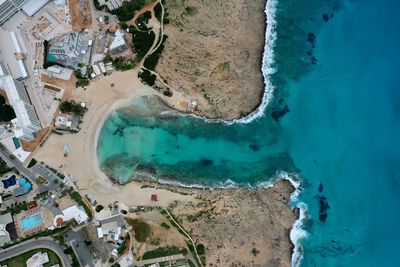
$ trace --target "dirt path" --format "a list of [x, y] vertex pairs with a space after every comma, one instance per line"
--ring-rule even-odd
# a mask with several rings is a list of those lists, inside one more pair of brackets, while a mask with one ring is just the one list
[[154, 7], [158, 4], [159, 0], [157, 0], [157, 1], [153, 3], [149, 3], [144, 7], [140, 10], [135, 13], [133, 18], [131, 20], [127, 21], [127, 23], [129, 26], [136, 25], [136, 21], [139, 16], [144, 13], [148, 11], [151, 11], [152, 13], [152, 18], [154, 14]]

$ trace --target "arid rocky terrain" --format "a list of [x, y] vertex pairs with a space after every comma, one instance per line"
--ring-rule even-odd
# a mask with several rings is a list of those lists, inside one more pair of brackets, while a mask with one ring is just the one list
[[271, 188], [253, 191], [246, 189], [220, 189], [208, 190], [179, 188], [171, 186], [157, 184], [157, 188], [166, 188], [181, 193], [195, 195], [195, 200], [189, 202], [177, 201], [168, 208], [175, 218], [192, 237], [196, 244], [203, 244], [205, 248], [204, 258], [207, 266], [261, 266], [278, 267], [291, 266], [292, 245], [289, 236], [293, 224], [299, 215], [297, 210], [290, 207], [288, 201], [294, 189], [290, 182], [283, 180], [278, 182]]
[[254, 0], [250, 1], [242, 0], [223, 1], [219, 0], [166, 0], [165, 5], [170, 23], [165, 26], [165, 32], [168, 37], [163, 54], [156, 70], [174, 91], [180, 91], [190, 99], [197, 101], [198, 106], [194, 113], [212, 118], [234, 119], [244, 116], [252, 112], [260, 103], [263, 92], [263, 83], [261, 69], [261, 59], [264, 45], [265, 23], [265, 0]]

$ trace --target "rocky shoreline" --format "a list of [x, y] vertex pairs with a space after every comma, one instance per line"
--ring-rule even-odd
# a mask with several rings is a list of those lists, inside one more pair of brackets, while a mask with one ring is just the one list
[[241, 188], [212, 188], [186, 187], [182, 185], [165, 183], [156, 180], [148, 174], [142, 173], [135, 176], [130, 182], [141, 184], [142, 189], [152, 188], [157, 190], [162, 189], [183, 195], [189, 195], [195, 198], [191, 201], [174, 201], [169, 207], [171, 211], [183, 226], [192, 236], [197, 244], [202, 244], [206, 247], [204, 257], [206, 261], [206, 266], [291, 266], [291, 262], [294, 246], [290, 238], [290, 232], [294, 223], [299, 217], [299, 209], [290, 207], [289, 202], [290, 196], [296, 189], [289, 180], [277, 180], [272, 187], [255, 189]]
[[170, 23], [165, 26], [165, 32], [168, 37], [162, 56], [156, 70], [173, 92], [179, 92], [198, 104], [191, 113], [213, 119], [231, 120], [241, 118], [251, 113], [259, 107], [262, 101], [264, 93], [264, 84], [261, 69], [265, 42], [264, 38], [266, 27], [265, 9], [266, 1], [262, 0], [251, 1], [235, 0], [226, 2], [204, 1], [177, 1], [166, 2], [165, 6], [168, 11]]

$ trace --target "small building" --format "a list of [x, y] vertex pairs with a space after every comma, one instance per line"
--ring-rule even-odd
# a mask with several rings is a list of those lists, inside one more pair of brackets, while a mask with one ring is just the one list
[[151, 201], [158, 201], [158, 197], [157, 194], [152, 194], [151, 197]]
[[69, 221], [74, 219], [78, 224], [81, 224], [88, 221], [89, 218], [85, 211], [81, 208], [76, 205], [74, 205], [70, 207], [63, 210], [62, 211], [63, 216], [65, 221]]
[[43, 267], [44, 265], [45, 264], [49, 262], [49, 258], [47, 252], [41, 253], [43, 252], [38, 252], [35, 254], [26, 261], [26, 263], [27, 267]]
[[64, 68], [60, 66], [56, 65], [53, 66], [49, 67], [48, 67], [44, 73], [45, 74], [52, 78], [55, 78], [65, 80], [70, 80], [70, 79], [72, 75], [73, 71], [72, 69]]
[[124, 52], [127, 48], [128, 50], [128, 46], [125, 40], [123, 31], [119, 30], [117, 30], [114, 35], [114, 37], [109, 47], [109, 49], [110, 53], [114, 54]]
[[121, 214], [116, 214], [118, 215], [113, 215], [100, 220], [99, 223], [99, 227], [97, 229], [98, 238], [103, 238], [109, 241], [116, 242], [118, 242], [123, 231], [122, 227], [123, 225], [123, 220]]
[[11, 242], [11, 239], [10, 234], [7, 230], [7, 226], [13, 223], [13, 221], [11, 213], [5, 213], [7, 214], [0, 215], [0, 247], [2, 247], [7, 244]]

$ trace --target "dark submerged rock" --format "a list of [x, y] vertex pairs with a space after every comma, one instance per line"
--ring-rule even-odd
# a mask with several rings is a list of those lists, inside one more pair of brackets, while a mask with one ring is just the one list
[[209, 166], [213, 164], [213, 160], [209, 159], [201, 159], [201, 164], [204, 166]]
[[322, 192], [323, 190], [323, 185], [324, 184], [320, 183], [318, 189], [319, 192]]
[[327, 218], [328, 215], [327, 210], [330, 208], [326, 198], [325, 196], [321, 196], [319, 200], [320, 204], [319, 215], [319, 220], [323, 222], [325, 222]]
[[316, 42], [316, 35], [314, 33], [310, 32], [309, 32], [307, 36], [307, 40], [314, 48], [314, 46]]
[[323, 13], [322, 17], [325, 22], [328, 22], [330, 18], [330, 15], [326, 13]]
[[290, 111], [289, 107], [286, 104], [281, 107], [279, 107], [273, 108], [271, 115], [274, 120], [277, 121]]
[[253, 143], [249, 145], [249, 148], [253, 151], [259, 151], [260, 147], [260, 145], [255, 143]]

